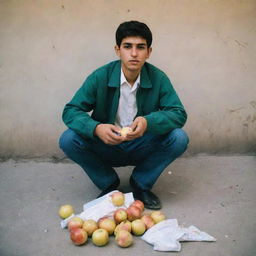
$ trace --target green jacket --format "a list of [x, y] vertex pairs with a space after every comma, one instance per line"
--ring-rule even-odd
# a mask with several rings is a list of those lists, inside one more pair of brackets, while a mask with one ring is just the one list
[[[71, 129], [80, 135], [85, 138], [94, 138], [94, 130], [99, 123], [107, 123], [114, 124], [118, 106], [120, 91], [120, 85], [121, 63], [120, 61], [114, 61], [96, 70], [88, 77], [69, 103], [65, 106], [62, 117], [65, 124]], [[141, 71], [141, 78], [139, 87], [136, 94], [138, 111], [136, 116], [142, 116], [146, 118], [147, 122], [147, 131], [156, 134], [164, 134], [176, 128], [180, 128], [185, 124], [187, 117], [185, 110], [174, 89], [169, 79], [162, 71], [149, 63], [145, 63]]]

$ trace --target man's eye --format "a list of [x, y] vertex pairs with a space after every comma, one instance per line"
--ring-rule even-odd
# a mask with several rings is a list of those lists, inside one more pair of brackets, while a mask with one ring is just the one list
[[138, 46], [138, 49], [145, 49], [145, 46]]
[[124, 48], [131, 48], [131, 46], [129, 45], [124, 45]]

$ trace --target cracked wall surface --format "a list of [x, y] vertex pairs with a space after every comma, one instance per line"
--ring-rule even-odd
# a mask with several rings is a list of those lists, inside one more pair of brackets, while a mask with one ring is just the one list
[[149, 61], [163, 70], [170, 78], [188, 113], [188, 120], [184, 128], [189, 134], [190, 140], [189, 153], [256, 153], [256, 44], [256, 2], [252, 0], [243, 1], [231, 0], [222, 1], [184, 0], [143, 0], [139, 1], [96, 0], [73, 1], [63, 0], [59, 1], [43, 0], [35, 1], [1, 0], [0, 5], [0, 127], [0, 158], [19, 157], [64, 157], [58, 146], [58, 139], [65, 127], [60, 118], [63, 108], [83, 82], [88, 74], [98, 67], [116, 59], [114, 51], [114, 36], [116, 28], [122, 21], [135, 19], [146, 22], [153, 32], [153, 51]]

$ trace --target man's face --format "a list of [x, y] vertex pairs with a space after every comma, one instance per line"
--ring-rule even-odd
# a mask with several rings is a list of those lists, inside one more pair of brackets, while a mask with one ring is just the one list
[[146, 40], [140, 37], [127, 37], [122, 40], [120, 47], [116, 46], [115, 45], [116, 54], [120, 57], [122, 65], [122, 68], [124, 72], [134, 72], [139, 73], [147, 58], [149, 58], [150, 54], [151, 54], [152, 48], [148, 48]]

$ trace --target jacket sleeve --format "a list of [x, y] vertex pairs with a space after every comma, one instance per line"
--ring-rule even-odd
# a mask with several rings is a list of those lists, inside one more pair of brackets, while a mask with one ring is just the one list
[[71, 100], [65, 107], [62, 116], [63, 122], [71, 129], [83, 137], [88, 138], [94, 138], [94, 132], [95, 128], [99, 123], [91, 118], [90, 114], [87, 113], [93, 110], [96, 102], [96, 98], [97, 84], [96, 78], [92, 73], [86, 80], [81, 87], [75, 94]]
[[159, 110], [151, 113], [145, 116], [147, 123], [147, 131], [156, 134], [164, 134], [174, 129], [183, 127], [187, 119], [187, 115], [185, 110], [168, 77], [164, 75], [161, 80], [160, 90], [159, 97]]

